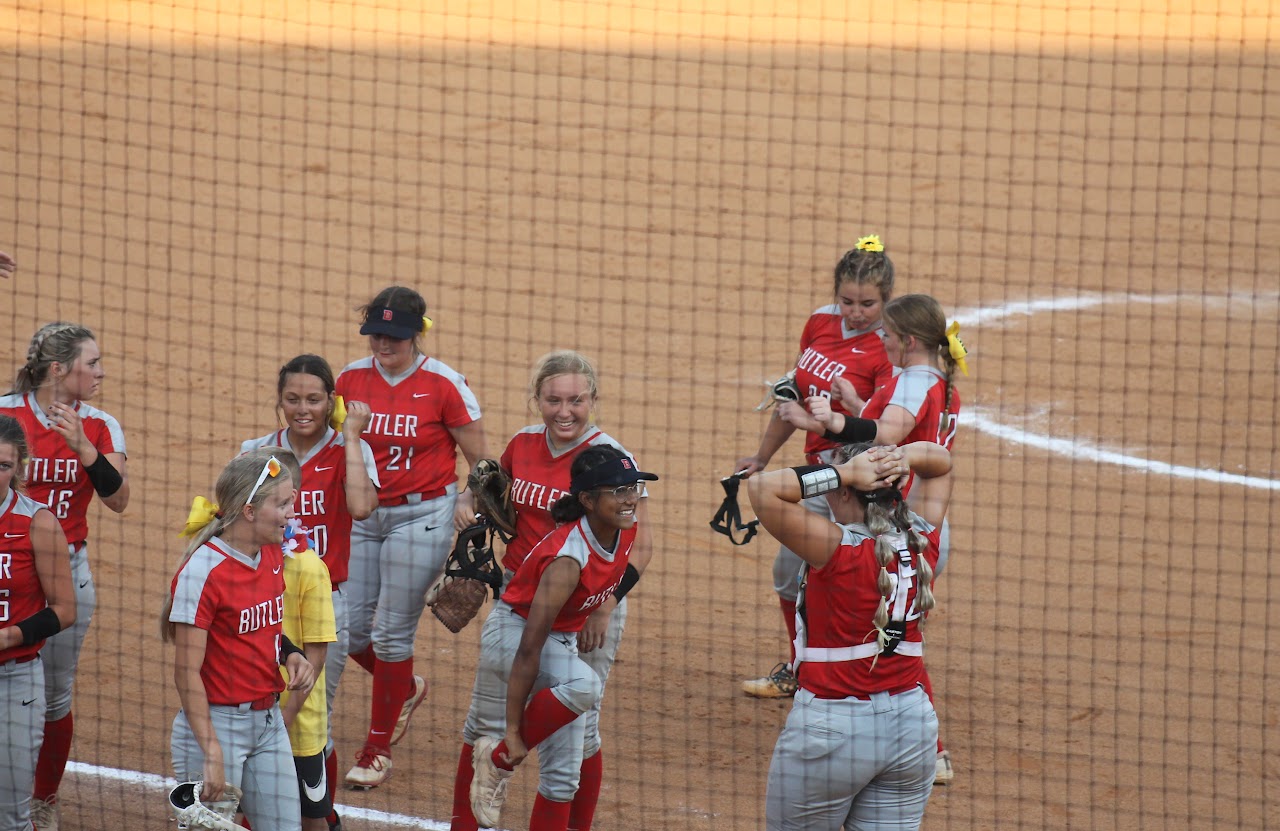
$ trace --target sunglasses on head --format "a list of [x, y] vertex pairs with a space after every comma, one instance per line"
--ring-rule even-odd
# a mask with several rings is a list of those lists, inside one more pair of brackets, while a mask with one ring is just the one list
[[245, 504], [252, 504], [255, 495], [268, 478], [274, 479], [280, 475], [282, 468], [281, 463], [273, 456], [268, 459], [250, 492]]

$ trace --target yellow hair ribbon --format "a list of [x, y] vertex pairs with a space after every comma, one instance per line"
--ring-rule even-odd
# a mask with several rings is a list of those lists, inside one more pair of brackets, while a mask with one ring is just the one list
[[196, 496], [193, 501], [184, 530], [180, 535], [181, 538], [193, 537], [201, 530], [216, 518], [218, 506], [201, 496]]
[[422, 319], [422, 324], [421, 333], [425, 334], [432, 328], [433, 324], [433, 320], [430, 318], [424, 315]]
[[872, 234], [858, 239], [855, 247], [860, 250], [872, 252], [884, 252], [884, 246], [879, 236]]
[[963, 343], [959, 337], [960, 325], [958, 321], [954, 321], [947, 327], [946, 334], [950, 354], [964, 375], [968, 376], [967, 364], [966, 361], [967, 351]]
[[347, 415], [343, 397], [340, 395], [335, 395], [333, 409], [329, 419], [329, 424], [336, 430], [341, 431]]

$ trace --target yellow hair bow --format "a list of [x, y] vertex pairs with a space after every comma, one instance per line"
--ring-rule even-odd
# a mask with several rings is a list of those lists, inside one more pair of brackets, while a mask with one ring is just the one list
[[329, 424], [336, 430], [341, 431], [347, 415], [343, 397], [337, 394], [334, 399], [334, 406], [329, 419]]
[[421, 331], [421, 333], [425, 334], [432, 328], [433, 324], [433, 320], [430, 318], [424, 315], [422, 319], [423, 321]]
[[179, 535], [182, 538], [194, 537], [201, 530], [216, 518], [219, 507], [200, 495], [194, 498], [183, 532]]
[[967, 351], [963, 343], [959, 337], [960, 325], [958, 321], [954, 321], [947, 327], [946, 334], [950, 355], [964, 374], [968, 376], [967, 364], [966, 361]]
[[884, 246], [879, 236], [873, 234], [858, 239], [855, 247], [860, 250], [872, 252], [884, 252]]

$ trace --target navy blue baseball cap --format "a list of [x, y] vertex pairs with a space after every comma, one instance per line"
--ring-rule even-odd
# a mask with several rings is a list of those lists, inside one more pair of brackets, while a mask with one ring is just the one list
[[432, 324], [428, 317], [421, 317], [411, 312], [382, 307], [369, 308], [359, 334], [366, 335], [380, 334], [403, 340], [407, 340], [427, 331]]
[[610, 460], [571, 479], [571, 493], [576, 494], [600, 487], [612, 487], [629, 484], [639, 481], [656, 481], [660, 478], [656, 474], [639, 471], [632, 459], [624, 457]]

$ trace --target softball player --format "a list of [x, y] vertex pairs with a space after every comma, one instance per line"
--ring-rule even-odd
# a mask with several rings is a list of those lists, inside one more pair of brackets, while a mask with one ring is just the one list
[[120, 514], [127, 508], [130, 494], [124, 435], [116, 419], [86, 403], [97, 395], [105, 374], [99, 347], [92, 332], [83, 326], [60, 322], [44, 325], [31, 339], [25, 365], [19, 369], [12, 392], [0, 398], [0, 414], [8, 414], [20, 421], [32, 451], [26, 468], [27, 494], [33, 499], [45, 503], [60, 523], [70, 544], [70, 560], [77, 601], [76, 623], [45, 643], [42, 652], [46, 690], [44, 741], [37, 766], [31, 812], [37, 830], [58, 829], [57, 793], [69, 755], [73, 735], [72, 692], [79, 655], [96, 607], [96, 592], [88, 560], [88, 511], [94, 492], [109, 509]]
[[[933, 783], [938, 720], [923, 686], [923, 622], [934, 601], [931, 587], [941, 524], [950, 497], [950, 453], [937, 444], [922, 442], [899, 449], [854, 444], [837, 452], [831, 464], [772, 471], [749, 480], [750, 501], [764, 527], [804, 559], [794, 642], [799, 691], [771, 759], [766, 794], [766, 828], [770, 831], [812, 831], [871, 828], [902, 831], [919, 828]], [[826, 496], [836, 521], [820, 517], [798, 503], [814, 496]], [[907, 506], [895, 484], [913, 470], [918, 478]]]
[[[892, 295], [895, 271], [878, 236], [862, 237], [841, 259], [834, 269], [835, 303], [816, 309], [807, 322], [800, 340], [800, 355], [795, 366], [795, 379], [803, 397], [821, 396], [831, 400], [833, 381], [843, 378], [863, 397], [869, 397], [874, 389], [888, 380], [892, 371], [879, 332], [882, 308]], [[791, 641], [795, 641], [793, 627], [801, 559], [783, 544], [776, 555], [773, 571], [774, 586]], [[769, 422], [756, 453], [738, 461], [734, 470], [750, 475], [762, 470], [796, 429], [785, 417], [795, 405], [780, 405]], [[758, 698], [783, 698], [794, 694], [797, 685], [790, 662], [778, 664], [768, 676], [742, 682], [743, 692]], [[837, 445], [819, 432], [806, 433], [804, 451], [811, 465], [824, 460]], [[829, 515], [823, 500], [806, 501], [808, 509], [820, 515]], [[835, 400], [833, 406], [841, 410], [844, 404]]]
[[[184, 534], [193, 538], [173, 579], [161, 619], [164, 640], [175, 644], [174, 677], [182, 708], [174, 719], [171, 743], [175, 776], [179, 781], [202, 780], [201, 800], [217, 800], [228, 782], [244, 791], [241, 810], [255, 828], [301, 831], [299, 789], [288, 736], [277, 699], [284, 688], [306, 698], [317, 676], [301, 651], [282, 632], [285, 586], [282, 542], [293, 511], [294, 487], [279, 458], [288, 452], [279, 447], [254, 450], [229, 462], [216, 481], [216, 506], [196, 498]], [[287, 686], [278, 668], [287, 667]]]
[[[884, 343], [896, 370], [890, 381], [876, 391], [856, 419], [833, 412], [828, 401], [817, 396], [806, 401], [809, 413], [796, 406], [784, 416], [803, 429], [826, 429], [826, 435], [849, 441], [874, 441], [879, 444], [907, 444], [921, 441], [939, 444], [951, 450], [955, 436], [961, 401], [952, 381], [957, 367], [967, 375], [966, 350], [958, 337], [959, 325], [955, 322], [948, 328], [942, 306], [932, 297], [916, 293], [891, 300], [884, 308]], [[939, 739], [935, 784], [946, 785], [955, 779], [950, 754]], [[934, 575], [939, 576], [947, 563], [950, 545], [949, 524], [945, 518], [941, 524], [939, 560]], [[932, 701], [932, 684], [926, 671], [924, 685]], [[852, 391], [843, 388], [842, 400], [849, 400]]]
[[[561, 524], [530, 551], [484, 623], [481, 638], [481, 654], [471, 705], [464, 728], [464, 742], [473, 749], [469, 765], [461, 761], [455, 782], [453, 831], [497, 825], [508, 782], [528, 751], [557, 733], [568, 758], [557, 764], [540, 764], [540, 784], [530, 823], [531, 830], [567, 829], [583, 756], [585, 720], [578, 717], [595, 707], [604, 690], [601, 676], [578, 656], [577, 635], [589, 616], [609, 599], [626, 592], [636, 583], [638, 572], [628, 559], [637, 535], [636, 513], [644, 481], [656, 481], [656, 475], [639, 471], [633, 461], [619, 448], [604, 444], [583, 450], [572, 463], [570, 489], [552, 505], [552, 518]], [[473, 768], [471, 777], [464, 776], [466, 766]]]
[[[241, 453], [273, 444], [287, 448], [300, 463], [301, 481], [294, 507], [329, 574], [337, 640], [327, 648], [325, 671], [326, 728], [330, 737], [325, 756], [326, 778], [330, 803], [337, 778], [337, 760], [332, 748], [330, 720], [338, 681], [346, 661], [348, 632], [345, 582], [348, 578], [352, 521], [366, 519], [377, 508], [377, 473], [372, 450], [359, 436], [372, 417], [368, 405], [354, 400], [340, 407], [333, 373], [325, 359], [306, 353], [290, 360], [281, 368], [277, 381], [277, 406], [287, 427], [243, 443]], [[339, 817], [331, 812], [329, 820], [336, 825]]]
[[337, 391], [347, 400], [365, 401], [373, 412], [363, 435], [373, 450], [381, 485], [378, 508], [370, 518], [354, 524], [348, 585], [349, 647], [351, 657], [373, 675], [371, 718], [366, 742], [346, 776], [347, 785], [367, 789], [383, 784], [391, 772], [391, 746], [403, 737], [412, 714], [426, 695], [427, 682], [413, 671], [414, 641], [427, 590], [440, 576], [453, 545], [453, 529], [457, 500], [456, 452], [459, 447], [471, 466], [487, 455], [479, 405], [462, 375], [420, 351], [419, 338], [430, 326], [424, 299], [410, 288], [392, 287], [379, 292], [363, 309], [361, 334], [368, 336], [372, 356], [348, 365], [337, 378]]
[[[556, 525], [551, 512], [554, 502], [570, 492], [572, 463], [589, 447], [613, 446], [635, 461], [619, 443], [592, 423], [598, 395], [598, 378], [592, 363], [579, 353], [565, 350], [544, 355], [534, 366], [529, 392], [543, 422], [523, 428], [509, 442], [499, 462], [513, 480], [511, 495], [516, 511], [516, 537], [507, 544], [503, 561], [508, 583], [530, 552]], [[581, 758], [577, 790], [573, 795], [569, 827], [575, 831], [589, 831], [604, 774], [598, 721], [602, 696], [584, 716], [583, 747], [571, 749], [564, 745], [572, 736], [565, 730], [544, 741], [539, 750], [540, 769], [559, 768]], [[627, 615], [626, 598], [610, 598], [586, 619], [576, 641], [581, 659], [599, 675], [602, 693], [618, 651]], [[636, 508], [637, 538], [629, 553], [629, 563], [642, 575], [653, 555], [647, 521], [647, 492], [642, 491]], [[460, 756], [454, 818], [471, 816], [468, 789], [472, 776], [472, 745], [465, 742]], [[558, 774], [563, 781], [572, 778], [565, 769]], [[459, 499], [470, 499], [467, 491]]]
[[23, 495], [23, 460], [30, 456], [21, 424], [10, 416], [0, 416], [0, 643], [0, 704], [7, 713], [0, 722], [0, 742], [6, 750], [0, 756], [0, 831], [29, 831], [32, 827], [31, 806], [36, 764], [43, 733], [45, 689], [40, 651], [43, 641], [75, 622], [76, 604], [65, 535], [55, 517], [44, 505]]

